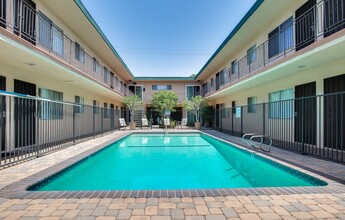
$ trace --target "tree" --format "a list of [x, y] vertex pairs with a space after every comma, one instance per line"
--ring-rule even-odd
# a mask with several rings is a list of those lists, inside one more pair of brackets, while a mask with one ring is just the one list
[[134, 121], [134, 111], [138, 110], [142, 110], [143, 108], [143, 103], [139, 97], [135, 95], [131, 96], [128, 96], [124, 97], [123, 101], [125, 105], [126, 105], [130, 112], [131, 122], [132, 124]]
[[192, 112], [196, 119], [196, 122], [199, 122], [200, 109], [201, 109], [206, 106], [207, 106], [207, 101], [200, 96], [195, 96], [189, 100], [185, 99], [183, 103], [183, 107], [188, 111]]
[[161, 92], [157, 92], [152, 95], [151, 103], [154, 109], [158, 111], [161, 115], [161, 117], [164, 113], [164, 111], [174, 111], [174, 107], [176, 106], [178, 101], [178, 97], [175, 92], [169, 91], [159, 91]]

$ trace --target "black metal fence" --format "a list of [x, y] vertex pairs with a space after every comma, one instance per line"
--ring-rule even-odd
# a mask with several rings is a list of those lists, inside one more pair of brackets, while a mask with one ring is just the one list
[[119, 118], [124, 115], [124, 111], [108, 108], [103, 108], [85, 105], [80, 105], [71, 103], [55, 101], [39, 98], [10, 93], [1, 92], [0, 97], [0, 109], [1, 113], [0, 122], [0, 142], [1, 146], [0, 167], [42, 155], [65, 147], [70, 146], [87, 138], [102, 135], [106, 132], [112, 131], [120, 128], [119, 123]]
[[336, 93], [289, 100], [265, 103], [247, 106], [243, 106], [214, 110], [213, 128], [225, 133], [236, 136], [241, 136], [246, 133], [252, 133], [268, 135], [273, 139], [273, 146], [319, 157], [330, 160], [345, 163], [345, 93]]

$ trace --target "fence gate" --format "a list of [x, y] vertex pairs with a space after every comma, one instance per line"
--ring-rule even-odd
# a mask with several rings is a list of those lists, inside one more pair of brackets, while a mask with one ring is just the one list
[[316, 96], [315, 98], [316, 92], [316, 82], [312, 82], [306, 84], [295, 86], [295, 99], [296, 97], [295, 104], [295, 142], [308, 144], [315, 145], [316, 143]]

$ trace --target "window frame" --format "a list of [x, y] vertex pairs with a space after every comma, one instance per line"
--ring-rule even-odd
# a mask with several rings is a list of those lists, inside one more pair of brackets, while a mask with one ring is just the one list
[[250, 65], [256, 61], [257, 59], [256, 48], [257, 50], [256, 45], [255, 43], [254, 45], [247, 50], [247, 64]]
[[[294, 90], [293, 88], [289, 88], [287, 89], [281, 90], [269, 93], [269, 119], [291, 119], [294, 117], [293, 108]], [[288, 94], [289, 96], [284, 98], [284, 94], [286, 97], [287, 93], [290, 93]]]
[[85, 53], [84, 48], [80, 46], [81, 45], [76, 42], [75, 43], [75, 59], [79, 61], [80, 63], [84, 63], [85, 61]]
[[[63, 119], [64, 111], [64, 105], [61, 103], [59, 103], [47, 101], [42, 100], [41, 102], [40, 100], [40, 111], [39, 109], [40, 115], [40, 119], [45, 120], [59, 120]], [[63, 94], [64, 93], [53, 90], [44, 88], [39, 88], [39, 97], [59, 102], [63, 102]]]
[[255, 96], [251, 96], [253, 97], [248, 97], [247, 100], [247, 113], [256, 113], [257, 111], [257, 97]]

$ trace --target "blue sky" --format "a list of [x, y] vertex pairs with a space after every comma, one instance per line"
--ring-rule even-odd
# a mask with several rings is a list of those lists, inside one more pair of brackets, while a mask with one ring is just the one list
[[81, 0], [131, 71], [136, 76], [152, 76], [185, 77], [198, 73], [203, 66], [229, 34], [249, 9], [255, 2], [255, 0], [104, 0], [100, 1], [90, 0]]

